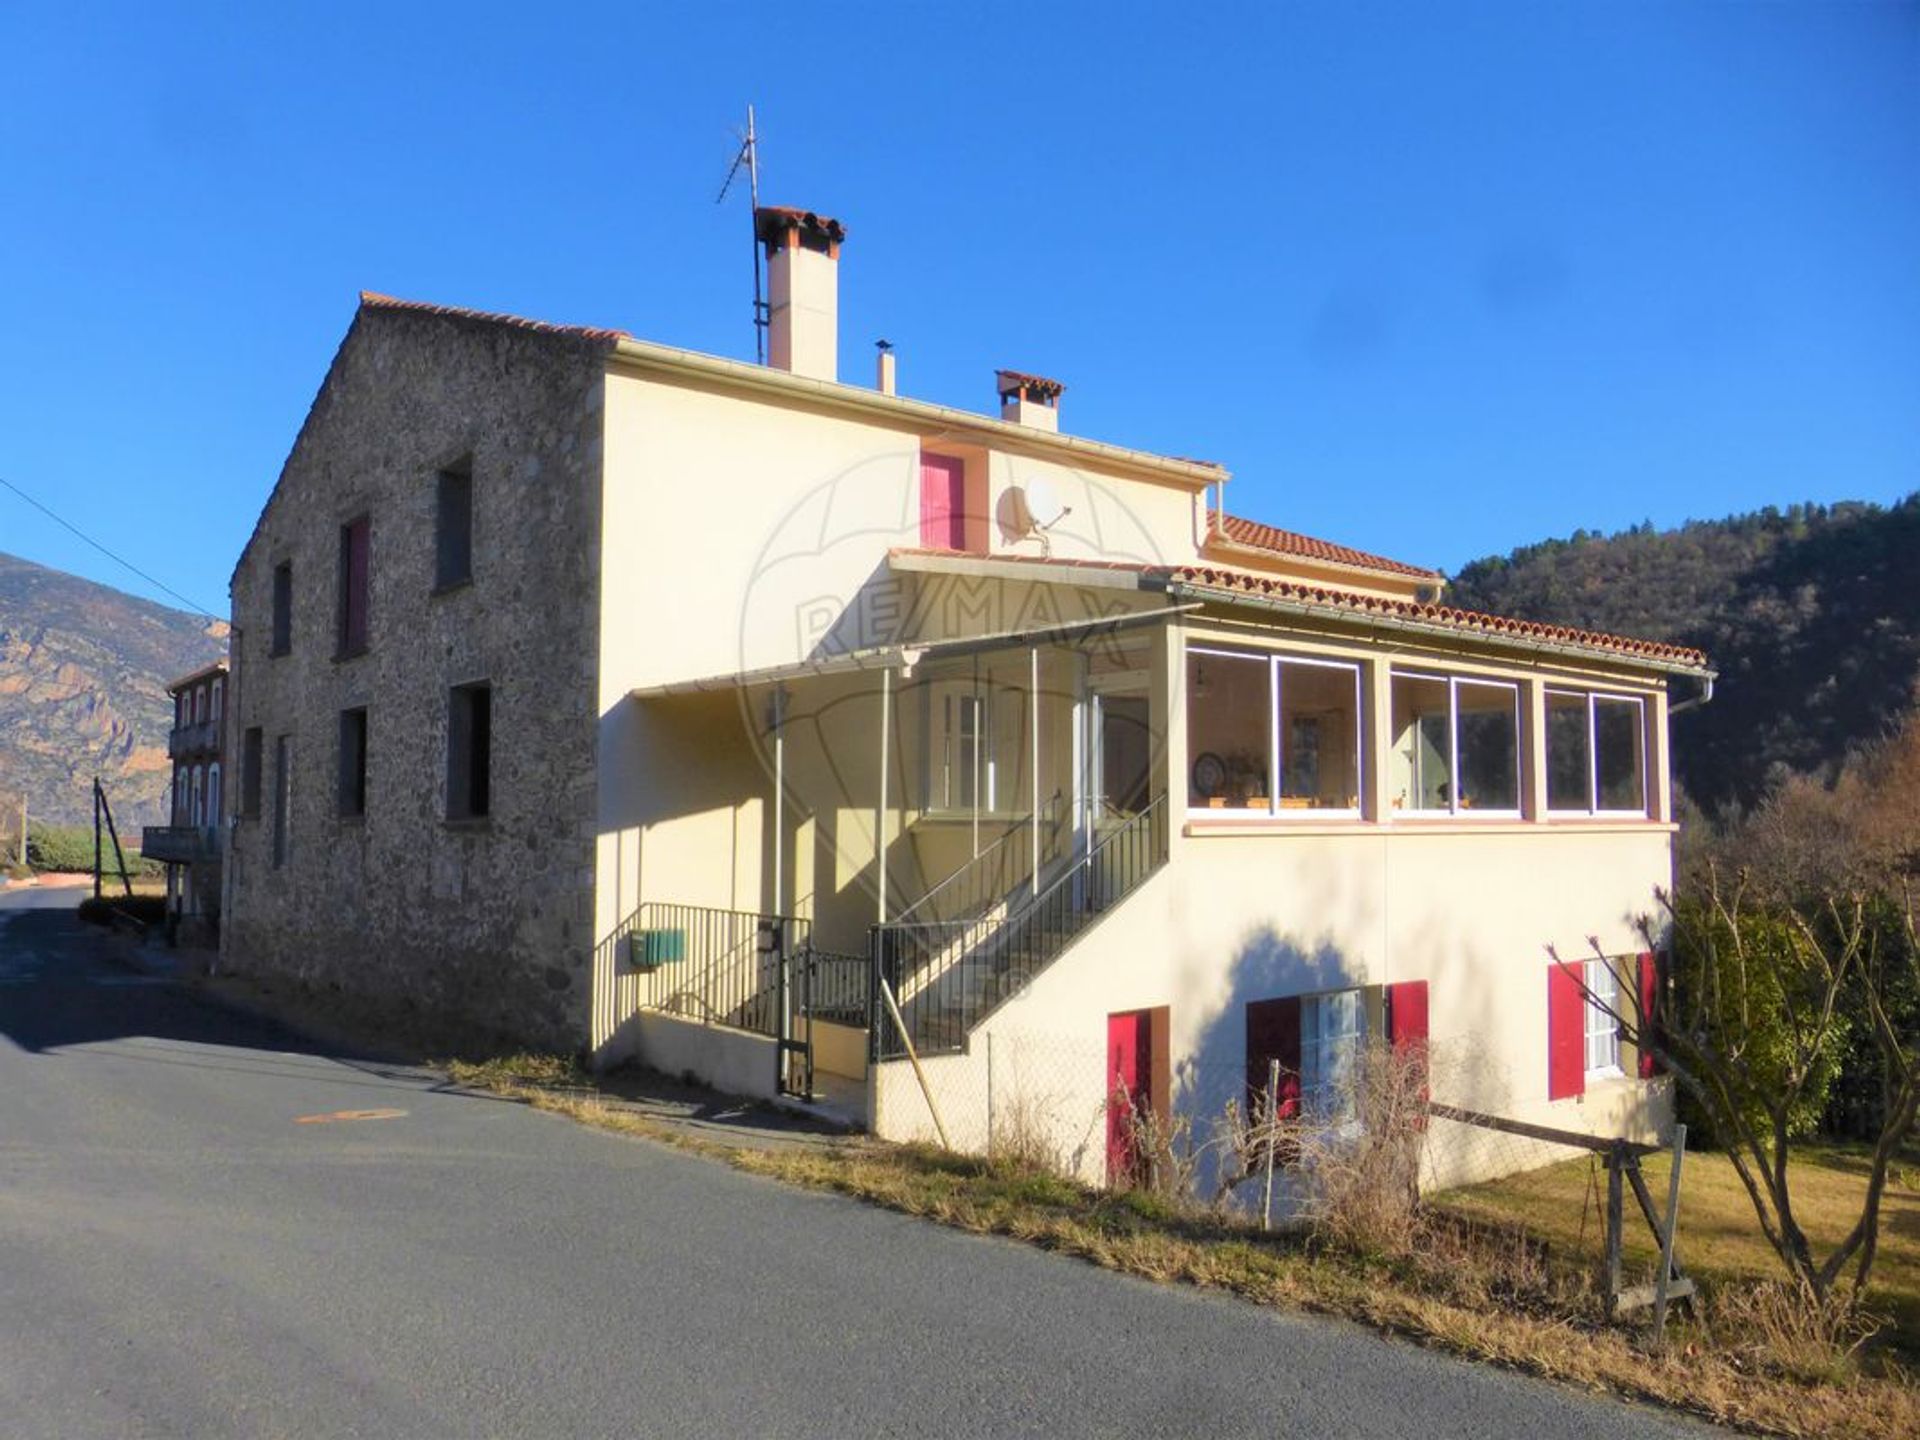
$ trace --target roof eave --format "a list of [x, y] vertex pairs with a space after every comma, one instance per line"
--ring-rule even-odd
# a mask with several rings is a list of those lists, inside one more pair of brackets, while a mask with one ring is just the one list
[[1538, 636], [1473, 628], [1415, 617], [1360, 611], [1346, 605], [1285, 596], [1261, 595], [1169, 577], [1164, 590], [1172, 598], [1259, 609], [1304, 618], [1313, 618], [1361, 629], [1397, 631], [1457, 644], [1468, 640], [1492, 647], [1563, 657], [1645, 671], [1694, 677], [1714, 677], [1718, 673], [1706, 664]]
[[1003, 451], [1029, 453], [1043, 458], [1084, 462], [1197, 492], [1231, 478], [1223, 467], [1182, 460], [1072, 435], [1060, 434], [960, 409], [763, 366], [624, 337], [611, 346], [608, 363], [636, 371], [704, 381], [796, 403], [873, 418], [898, 426], [976, 440]]

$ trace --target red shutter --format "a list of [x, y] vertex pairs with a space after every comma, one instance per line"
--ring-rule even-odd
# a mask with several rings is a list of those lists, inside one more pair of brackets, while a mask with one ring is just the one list
[[[1417, 1055], [1422, 1084], [1420, 1098], [1423, 1105], [1431, 1097], [1425, 1083], [1427, 1072], [1427, 1045], [1429, 1036], [1428, 1003], [1428, 981], [1407, 981], [1387, 986], [1385, 996], [1387, 1036], [1395, 1052]], [[1420, 1113], [1419, 1123], [1424, 1128], [1426, 1114]]]
[[1586, 1001], [1578, 966], [1555, 962], [1549, 969], [1548, 1017], [1549, 1021], [1549, 1100], [1583, 1095], [1585, 1078], [1585, 1023]]
[[1647, 1040], [1659, 1038], [1659, 968], [1656, 954], [1644, 951], [1638, 958], [1639, 1021], [1642, 1042], [1638, 1047], [1638, 1074], [1641, 1079], [1654, 1078], [1660, 1071], [1660, 1066]]
[[921, 542], [926, 548], [957, 550], [965, 550], [964, 462], [956, 457], [926, 454], [921, 458]]
[[1269, 1082], [1271, 1061], [1280, 1061], [1279, 1112], [1284, 1118], [1298, 1113], [1301, 1094], [1301, 1000], [1297, 997], [1249, 1002], [1246, 1006], [1247, 1048], [1247, 1078], [1250, 1106], [1255, 1096], [1265, 1095]]

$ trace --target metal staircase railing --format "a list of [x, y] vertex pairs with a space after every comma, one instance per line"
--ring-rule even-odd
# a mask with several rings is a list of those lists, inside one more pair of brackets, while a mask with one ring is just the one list
[[[1099, 840], [1035, 895], [1004, 914], [948, 920], [895, 920], [871, 928], [872, 974], [891, 988], [915, 1049], [923, 1053], [963, 1050], [969, 1032], [1063, 952], [1069, 945], [1165, 864], [1168, 852], [1168, 805], [1164, 793]], [[905, 1038], [879, 1005], [877, 984], [870, 1007], [870, 1052], [877, 1061], [906, 1055]]]

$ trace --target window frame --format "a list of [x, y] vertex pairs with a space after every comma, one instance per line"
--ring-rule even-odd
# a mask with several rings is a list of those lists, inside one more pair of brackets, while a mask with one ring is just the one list
[[[1396, 817], [1420, 820], [1462, 820], [1513, 821], [1524, 817], [1525, 783], [1527, 773], [1524, 714], [1521, 707], [1521, 687], [1518, 681], [1471, 673], [1394, 668], [1390, 667], [1387, 686], [1389, 715], [1395, 711], [1393, 686], [1400, 679], [1447, 685], [1448, 698], [1448, 772], [1449, 800], [1447, 808], [1405, 806], [1391, 808]], [[1462, 803], [1461, 793], [1459, 688], [1462, 684], [1509, 691], [1513, 698], [1514, 769], [1513, 774], [1515, 804], [1511, 807], [1492, 808]], [[1390, 741], [1388, 759], [1393, 749]]]
[[[1290, 651], [1242, 650], [1191, 642], [1184, 647], [1182, 671], [1184, 680], [1187, 660], [1200, 656], [1266, 664], [1267, 676], [1266, 771], [1266, 808], [1220, 807], [1194, 804], [1192, 771], [1199, 756], [1189, 753], [1186, 776], [1179, 778], [1187, 793], [1187, 811], [1191, 818], [1215, 820], [1356, 821], [1364, 816], [1367, 772], [1365, 736], [1366, 694], [1361, 661]], [[1353, 721], [1349, 759], [1353, 771], [1355, 804], [1341, 807], [1291, 806], [1283, 804], [1286, 752], [1282, 730], [1286, 711], [1283, 666], [1290, 665], [1349, 672], [1353, 680]], [[1190, 710], [1195, 698], [1189, 693], [1184, 699]]]
[[[1587, 773], [1586, 781], [1589, 803], [1585, 808], [1554, 805], [1549, 782], [1545, 810], [1548, 818], [1645, 819], [1652, 814], [1646, 696], [1610, 691], [1568, 688], [1549, 684], [1544, 687], [1543, 705], [1550, 714], [1553, 697], [1583, 700], [1586, 713]], [[1638, 808], [1618, 809], [1601, 806], [1600, 759], [1597, 701], [1634, 705], [1636, 712], [1635, 734], [1641, 797]], [[1543, 726], [1541, 763], [1550, 783], [1552, 760], [1550, 752], [1551, 724]]]
[[[1597, 957], [1584, 960], [1581, 979], [1583, 987], [1583, 1066], [1586, 1080], [1626, 1076], [1623, 1065], [1618, 1021], [1607, 1007], [1618, 1009], [1620, 984], [1612, 960]], [[1601, 1042], [1603, 1057], [1600, 1064], [1594, 1064], [1595, 1041]]]

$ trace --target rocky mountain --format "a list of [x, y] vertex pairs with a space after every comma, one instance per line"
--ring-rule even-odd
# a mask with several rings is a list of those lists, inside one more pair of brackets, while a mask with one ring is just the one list
[[1720, 673], [1714, 701], [1675, 719], [1675, 774], [1688, 794], [1710, 811], [1751, 805], [1787, 772], [1831, 777], [1852, 747], [1887, 734], [1915, 703], [1920, 674], [1920, 493], [1888, 507], [1865, 503], [1801, 504], [1658, 530], [1647, 524], [1609, 536], [1584, 531], [1467, 564], [1450, 585], [1449, 602], [1469, 608], [1699, 646]]
[[34, 816], [55, 823], [91, 822], [91, 781], [96, 774], [104, 781], [124, 836], [127, 827], [161, 820], [171, 772], [166, 747], [172, 719], [165, 683], [224, 655], [228, 625], [176, 610], [0, 552], [0, 795], [25, 791]]

